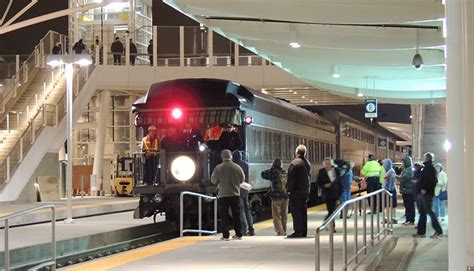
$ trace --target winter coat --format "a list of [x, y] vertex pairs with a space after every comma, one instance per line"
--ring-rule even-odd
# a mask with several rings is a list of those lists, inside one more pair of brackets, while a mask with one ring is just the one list
[[435, 187], [434, 195], [438, 197], [441, 192], [446, 190], [447, 182], [447, 174], [443, 171], [442, 171], [438, 173], [437, 178], [438, 182]]
[[396, 189], [396, 177], [395, 179], [396, 174], [394, 169], [393, 168], [393, 164], [391, 160], [387, 158], [383, 160], [383, 166], [385, 170], [384, 178], [384, 182], [383, 186], [386, 190], [391, 191], [395, 191]]
[[261, 173], [261, 177], [264, 179], [272, 181], [271, 182], [271, 188], [270, 195], [271, 199], [275, 200], [278, 199], [287, 199], [288, 195], [282, 191], [280, 179], [280, 175], [288, 172], [281, 168], [276, 168], [272, 167], [272, 168], [266, 170]]
[[[317, 181], [316, 180], [317, 186], [321, 189], [322, 193], [322, 196], [324, 200], [329, 199], [339, 199], [343, 191], [343, 186], [342, 179], [340, 175], [340, 171], [339, 168], [334, 168], [335, 170], [336, 178], [332, 183], [327, 172], [325, 168], [321, 168], [318, 172]], [[324, 185], [330, 183], [332, 185], [328, 188], [324, 187]]]
[[[233, 156], [232, 161], [241, 167], [244, 173], [245, 177], [244, 182], [249, 183], [249, 174], [248, 176], [249, 168], [248, 163], [242, 160], [242, 156], [241, 152], [236, 150], [236, 151], [233, 152], [232, 155]], [[249, 191], [245, 189], [241, 188], [240, 189], [240, 195], [243, 196], [244, 196], [248, 195]]]
[[418, 191], [420, 194], [422, 189], [426, 191], [426, 195], [430, 195], [433, 196], [434, 194], [434, 190], [437, 183], [436, 171], [431, 161], [428, 161], [423, 163], [424, 164], [424, 168], [421, 172], [420, 180], [418, 182], [417, 189], [418, 187]]
[[311, 167], [309, 161], [304, 157], [298, 157], [293, 160], [290, 165], [288, 171], [287, 191], [289, 195], [299, 194], [300, 195], [309, 195], [310, 183], [311, 177], [310, 173], [311, 171]]
[[123, 53], [124, 50], [122, 42], [119, 40], [117, 40], [113, 42], [111, 46], [111, 52], [114, 53], [121, 53], [119, 54]]
[[240, 196], [240, 184], [245, 180], [245, 175], [243, 171], [240, 166], [233, 162], [229, 160], [224, 160], [222, 163], [216, 166], [211, 176], [211, 182], [217, 186], [218, 194], [218, 198]]
[[410, 157], [407, 156], [403, 158], [402, 157], [403, 167], [402, 171], [399, 177], [400, 183], [400, 193], [403, 194], [412, 194], [414, 190], [413, 174], [412, 165], [412, 161]]

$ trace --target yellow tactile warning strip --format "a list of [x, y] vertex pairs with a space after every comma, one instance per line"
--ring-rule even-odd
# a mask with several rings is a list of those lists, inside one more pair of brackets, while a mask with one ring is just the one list
[[[81, 271], [85, 270], [89, 271], [100, 270], [107, 270], [143, 259], [151, 256], [181, 248], [213, 238], [212, 236], [208, 236], [204, 237], [190, 237], [178, 238], [153, 245], [118, 254], [110, 256], [90, 262], [83, 263], [66, 269], [68, 271]], [[272, 219], [270, 219], [254, 224], [255, 230], [260, 231], [274, 226], [273, 225]], [[326, 209], [325, 204], [322, 204], [308, 209], [308, 214], [313, 214], [322, 211]], [[287, 221], [292, 221], [291, 214]]]
[[117, 267], [142, 259], [155, 255], [166, 252], [181, 248], [206, 240], [213, 238], [209, 237], [188, 237], [178, 238], [153, 245], [141, 248], [118, 254], [110, 256], [97, 260], [81, 264], [64, 269], [70, 271], [81, 271], [108, 270]]

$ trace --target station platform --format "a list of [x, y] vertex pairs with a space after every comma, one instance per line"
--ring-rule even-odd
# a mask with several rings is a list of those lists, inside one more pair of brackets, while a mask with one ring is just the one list
[[[153, 245], [72, 266], [64, 269], [72, 271], [81, 270], [171, 270], [296, 270], [315, 270], [315, 255], [314, 230], [310, 230], [308, 238], [290, 239], [274, 235], [272, 220], [268, 220], [254, 225], [256, 236], [249, 237], [245, 236], [240, 240], [221, 241], [220, 236], [194, 237], [178, 238]], [[411, 235], [416, 232], [413, 226], [404, 226], [397, 223], [394, 227], [394, 234], [386, 237], [378, 245], [368, 249], [368, 256], [357, 264], [352, 264], [350, 270], [448, 270], [448, 240], [446, 236], [440, 239], [413, 239]], [[342, 270], [342, 223], [339, 219], [336, 223], [335, 246], [335, 270]], [[326, 213], [324, 206], [318, 206], [310, 209], [308, 215], [309, 229], [314, 229], [321, 224]], [[321, 270], [328, 270], [329, 253], [328, 232], [323, 232], [321, 240]], [[288, 233], [292, 233], [291, 218], [288, 223]], [[442, 225], [447, 234], [447, 222], [443, 222]], [[428, 224], [427, 234], [431, 234], [432, 230]], [[398, 213], [400, 217], [403, 211], [399, 208]], [[352, 251], [351, 240], [348, 247]]]
[[[139, 198], [133, 197], [111, 197], [77, 197], [73, 198], [73, 217], [76, 218], [100, 215], [134, 210], [138, 205]], [[54, 204], [56, 208], [56, 216], [57, 220], [64, 220], [67, 216], [67, 201], [63, 200], [47, 202], [19, 203], [4, 203], [0, 204], [0, 217], [46, 204]], [[51, 220], [51, 212], [47, 208], [18, 218], [13, 219], [9, 222], [11, 226], [47, 222]]]

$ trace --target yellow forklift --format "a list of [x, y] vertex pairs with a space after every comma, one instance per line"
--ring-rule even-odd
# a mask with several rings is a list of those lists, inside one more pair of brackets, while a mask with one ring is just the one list
[[133, 196], [133, 189], [135, 180], [134, 179], [133, 169], [134, 165], [134, 159], [131, 157], [117, 157], [116, 172], [114, 180], [114, 184], [115, 192], [116, 196]]

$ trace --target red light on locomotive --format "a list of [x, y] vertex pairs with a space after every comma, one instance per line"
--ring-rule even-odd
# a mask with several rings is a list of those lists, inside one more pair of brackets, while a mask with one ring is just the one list
[[183, 114], [182, 110], [178, 108], [174, 108], [173, 110], [172, 108], [171, 114], [174, 119], [179, 119], [181, 118]]
[[246, 116], [244, 119], [244, 123], [247, 125], [248, 125], [252, 124], [253, 120], [254, 119], [250, 116]]

